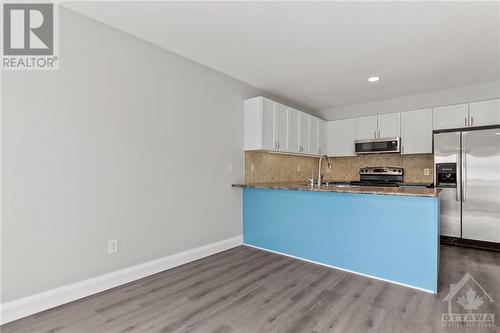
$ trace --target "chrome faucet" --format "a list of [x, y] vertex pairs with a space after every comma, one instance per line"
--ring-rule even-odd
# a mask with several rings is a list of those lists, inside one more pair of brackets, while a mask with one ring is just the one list
[[332, 168], [332, 164], [328, 156], [327, 155], [323, 155], [319, 157], [318, 172], [318, 179], [317, 186], [320, 187], [321, 187], [322, 181], [322, 174], [321, 172], [322, 170], [321, 165], [322, 167], [322, 162], [323, 158], [326, 158], [328, 162], [328, 168], [330, 169]]

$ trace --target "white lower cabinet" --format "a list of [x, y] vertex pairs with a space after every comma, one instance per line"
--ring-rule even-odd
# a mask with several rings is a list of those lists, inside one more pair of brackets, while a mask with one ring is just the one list
[[356, 139], [356, 119], [346, 119], [348, 120], [328, 121], [327, 124], [327, 145], [328, 155], [336, 157], [345, 156], [355, 156], [355, 151], [354, 142]]
[[401, 154], [415, 154], [432, 153], [432, 142], [433, 120], [433, 109], [424, 109], [422, 110], [417, 110], [405, 112], [402, 112], [401, 127]]
[[500, 99], [491, 100], [471, 103], [469, 108], [470, 114], [470, 126], [481, 126], [496, 125], [500, 124]]

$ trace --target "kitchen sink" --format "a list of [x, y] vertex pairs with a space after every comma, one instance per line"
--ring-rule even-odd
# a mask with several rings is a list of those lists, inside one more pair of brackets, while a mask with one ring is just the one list
[[[352, 187], [354, 186], [347, 182], [322, 182], [322, 187]], [[300, 184], [303, 185], [310, 186], [310, 184], [308, 183], [303, 183], [305, 184]], [[316, 187], [316, 183], [314, 186]]]
[[324, 182], [323, 181], [322, 186], [331, 187], [351, 187], [352, 185], [350, 183], [346, 182]]

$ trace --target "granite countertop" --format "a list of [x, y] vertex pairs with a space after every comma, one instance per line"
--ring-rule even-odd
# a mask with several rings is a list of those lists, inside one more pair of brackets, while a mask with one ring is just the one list
[[357, 186], [347, 186], [343, 187], [335, 186], [323, 186], [319, 189], [317, 186], [311, 187], [310, 185], [298, 183], [297, 182], [293, 183], [287, 182], [289, 183], [264, 183], [242, 184], [232, 184], [233, 187], [247, 188], [266, 189], [295, 190], [303, 191], [320, 192], [352, 193], [357, 194], [393, 195], [405, 196], [428, 197], [437, 197], [441, 190], [433, 188], [391, 187], [379, 187]]

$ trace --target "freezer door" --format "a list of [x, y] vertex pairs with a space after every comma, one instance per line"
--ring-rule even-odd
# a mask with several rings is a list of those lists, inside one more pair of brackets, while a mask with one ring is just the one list
[[494, 242], [500, 242], [500, 128], [494, 129], [463, 132], [462, 137], [462, 230], [462, 238]]
[[[441, 235], [446, 236], [461, 237], [461, 224], [460, 179], [458, 179], [457, 186], [456, 188], [444, 188], [439, 196], [440, 200], [440, 213]], [[434, 169], [436, 169], [436, 164], [443, 163], [457, 163], [457, 173], [459, 173], [460, 167], [460, 132], [453, 132], [451, 133], [440, 133], [434, 135]], [[437, 175], [436, 170], [434, 170], [434, 178]], [[437, 184], [436, 177], [433, 181]]]
[[455, 188], [443, 188], [439, 196], [440, 200], [440, 234], [443, 236], [448, 236], [455, 237], [459, 238], [461, 236], [460, 219], [460, 202], [456, 193], [457, 189]]

